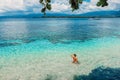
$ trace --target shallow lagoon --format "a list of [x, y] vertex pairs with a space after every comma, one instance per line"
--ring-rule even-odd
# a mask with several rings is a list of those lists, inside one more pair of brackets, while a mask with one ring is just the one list
[[[58, 19], [56, 18], [42, 18], [38, 19], [1, 19], [0, 22], [0, 76], [1, 80], [73, 80], [74, 76], [84, 75], [88, 75], [90, 73], [95, 69], [101, 66], [113, 68], [120, 68], [120, 27], [119, 18], [103, 18], [99, 20], [90, 19], [68, 18], [63, 19], [63, 18]], [[70, 55], [74, 53], [76, 53], [78, 56], [80, 63], [79, 65], [73, 64], [71, 63], [71, 59]]]

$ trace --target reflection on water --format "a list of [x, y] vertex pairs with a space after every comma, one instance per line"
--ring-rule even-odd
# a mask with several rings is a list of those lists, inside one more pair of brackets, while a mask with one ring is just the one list
[[0, 24], [0, 45], [1, 47], [12, 46], [20, 45], [22, 43], [18, 41], [20, 40], [18, 39], [22, 39], [26, 37], [27, 37], [28, 33], [26, 21], [22, 20], [24, 21], [2, 21]]
[[[29, 19], [11, 20], [13, 21], [8, 20], [4, 20], [0, 22], [0, 38], [1, 42], [5, 40], [9, 41], [12, 40], [20, 40], [24, 43], [28, 43], [34, 41], [44, 39], [48, 40], [53, 43], [60, 43], [58, 42], [65, 43], [71, 43], [69, 42], [75, 40], [83, 42], [87, 40], [90, 40], [94, 38], [107, 37], [114, 36], [118, 36], [116, 37], [120, 36], [117, 34], [120, 30], [120, 23], [118, 22], [119, 18], [109, 19], [94, 20], [82, 19], [76, 19], [72, 18], [74, 19], [33, 19], [27, 20]], [[3, 42], [2, 45], [4, 44]]]
[[0, 24], [0, 39], [10, 40], [11, 39], [20, 39], [26, 36], [27, 36], [27, 25], [25, 21], [20, 22], [22, 21], [5, 21], [1, 23]]

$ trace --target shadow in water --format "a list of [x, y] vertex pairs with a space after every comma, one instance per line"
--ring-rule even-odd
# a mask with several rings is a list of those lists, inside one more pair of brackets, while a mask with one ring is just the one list
[[45, 80], [56, 80], [57, 78], [57, 76], [53, 75], [55, 76], [49, 75], [48, 74]]
[[92, 71], [89, 75], [84, 75], [74, 76], [74, 79], [72, 80], [120, 80], [120, 68], [107, 68], [103, 67], [99, 67], [93, 70]]
[[36, 41], [38, 39], [22, 39], [22, 42], [25, 43], [30, 43]]
[[2, 42], [0, 43], [0, 47], [4, 47], [13, 46], [17, 46], [23, 44], [27, 43], [25, 44], [30, 43], [31, 43], [37, 40], [38, 39], [21, 39], [21, 41], [20, 42], [16, 42], [16, 40], [15, 40], [12, 42]]
[[16, 46], [21, 44], [20, 43], [14, 42], [12, 43], [0, 43], [0, 47], [12, 46]]

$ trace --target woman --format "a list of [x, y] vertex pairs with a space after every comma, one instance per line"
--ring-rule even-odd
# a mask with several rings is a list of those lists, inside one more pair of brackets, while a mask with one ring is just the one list
[[77, 56], [78, 55], [75, 54], [71, 55], [71, 56], [73, 60], [73, 63], [79, 63], [78, 60]]

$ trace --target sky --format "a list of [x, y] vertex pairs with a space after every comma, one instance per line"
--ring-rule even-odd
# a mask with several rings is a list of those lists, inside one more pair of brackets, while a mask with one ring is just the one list
[[[76, 10], [77, 11], [72, 12], [70, 7], [69, 0], [52, 0], [51, 5], [52, 3], [52, 9], [51, 11], [47, 11], [47, 13], [58, 13], [73, 14], [81, 14], [89, 12], [98, 11], [111, 11], [111, 10], [115, 11], [119, 11], [120, 9], [120, 0], [108, 0], [109, 6], [105, 7], [97, 7], [96, 4], [98, 0], [84, 0], [83, 4], [80, 5], [80, 9]], [[42, 6], [43, 5], [39, 4], [39, 0], [0, 0], [0, 15], [5, 15], [10, 14], [8, 15], [19, 14], [25, 14], [36, 13], [40, 13]]]

